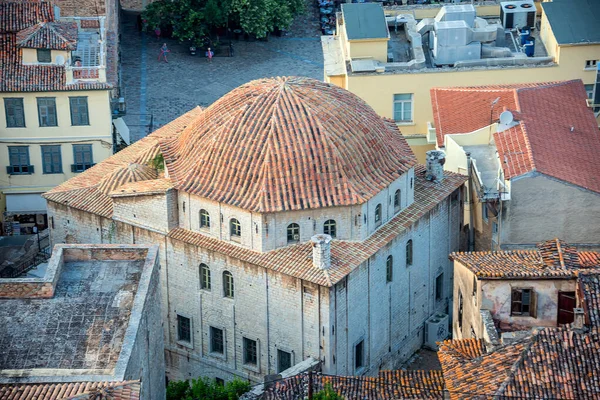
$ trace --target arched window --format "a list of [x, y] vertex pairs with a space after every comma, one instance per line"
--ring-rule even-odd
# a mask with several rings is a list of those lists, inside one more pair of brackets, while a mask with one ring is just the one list
[[200, 264], [200, 285], [201, 289], [210, 290], [211, 290], [211, 281], [210, 268], [205, 264]]
[[234, 279], [232, 275], [229, 271], [224, 271], [223, 274], [223, 283], [224, 297], [233, 298], [234, 298]]
[[381, 204], [379, 204], [376, 206], [375, 213], [375, 223], [379, 223], [381, 222], [382, 212], [382, 208]]
[[391, 282], [393, 279], [393, 258], [391, 255], [387, 257], [386, 264], [386, 282]]
[[207, 210], [203, 209], [201, 209], [199, 213], [200, 217], [200, 228], [210, 228], [210, 216]]
[[334, 238], [336, 237], [336, 221], [331, 219], [329, 220], [325, 221], [323, 230], [324, 234], [327, 234]]
[[230, 235], [233, 237], [240, 237], [241, 235], [241, 227], [240, 222], [236, 219], [234, 218], [230, 220]]
[[394, 198], [394, 208], [395, 210], [400, 208], [401, 206], [401, 193], [400, 189], [399, 189], [395, 191]]
[[412, 238], [410, 241], [409, 239], [406, 245], [406, 265], [408, 266], [412, 265], [413, 261], [413, 243]]
[[287, 230], [287, 242], [289, 243], [298, 242], [300, 239], [300, 227], [297, 223], [292, 223], [288, 225]]

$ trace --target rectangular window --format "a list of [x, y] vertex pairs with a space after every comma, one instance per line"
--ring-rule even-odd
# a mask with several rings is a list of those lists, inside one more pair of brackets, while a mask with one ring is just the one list
[[412, 116], [413, 104], [413, 94], [394, 94], [394, 120], [397, 122], [412, 122], [413, 118]]
[[88, 169], [95, 164], [93, 162], [92, 145], [88, 144], [81, 145], [73, 145], [74, 157], [74, 163], [72, 166], [72, 172], [82, 172]]
[[436, 301], [442, 300], [443, 296], [443, 279], [444, 277], [443, 272], [442, 274], [438, 275], [436, 279], [435, 293], [435, 297]]
[[180, 315], [177, 315], [177, 337], [178, 341], [184, 342], [191, 343], [191, 319]]
[[24, 107], [22, 98], [5, 98], [4, 101], [7, 128], [21, 127], [25, 127]]
[[224, 354], [224, 334], [223, 330], [214, 327], [210, 327], [210, 351], [214, 353]]
[[53, 127], [57, 126], [56, 103], [55, 98], [51, 97], [42, 97], [37, 99], [39, 122], [40, 127]]
[[70, 104], [71, 120], [71, 124], [74, 126], [80, 126], [89, 125], [88, 104], [87, 97], [69, 97]]
[[63, 172], [62, 168], [61, 147], [60, 145], [50, 145], [46, 146], [41, 146], [42, 153], [43, 169], [43, 174], [54, 174]]
[[51, 63], [52, 59], [51, 58], [51, 50], [49, 49], [37, 49], [37, 61], [40, 63]]
[[9, 154], [9, 166], [7, 166], [7, 173], [12, 175], [15, 174], [31, 174], [35, 171], [32, 165], [30, 165], [29, 152], [28, 146], [8, 146]]
[[292, 366], [292, 354], [289, 352], [284, 351], [278, 349], [278, 367], [277, 372], [280, 373], [288, 369]]
[[355, 345], [354, 353], [354, 357], [355, 371], [359, 370], [360, 368], [364, 367], [365, 364], [364, 359], [364, 340], [361, 340], [360, 342]]
[[257, 365], [257, 341], [246, 338], [243, 338], [243, 344], [244, 364], [247, 364], [255, 366]]
[[512, 289], [511, 296], [511, 315], [536, 317], [536, 297], [535, 293], [531, 288], [523, 289]]
[[596, 69], [598, 60], [586, 60], [585, 64], [585, 68], [583, 69], [589, 69], [591, 70]]
[[475, 276], [473, 276], [473, 280], [472, 285], [473, 285], [472, 292], [473, 300], [476, 305], [477, 303], [477, 277]]
[[587, 95], [587, 96], [589, 99], [593, 99], [594, 89], [594, 84], [588, 84], [590, 85], [585, 85], [584, 84]]
[[458, 317], [457, 315], [458, 320], [458, 324], [460, 328], [462, 328], [463, 318], [463, 297], [461, 292], [459, 290], [458, 312]]
[[485, 222], [488, 222], [488, 217], [489, 219], [488, 212], [487, 204], [486, 202], [482, 202], [481, 204], [482, 208], [482, 217]]

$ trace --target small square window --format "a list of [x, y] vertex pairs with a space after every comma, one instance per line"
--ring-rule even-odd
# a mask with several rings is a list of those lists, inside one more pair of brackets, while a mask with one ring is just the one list
[[397, 122], [412, 122], [413, 118], [412, 116], [413, 106], [413, 94], [395, 94], [393, 106], [394, 106], [394, 120]]
[[223, 330], [215, 327], [210, 327], [210, 351], [214, 353], [220, 354], [224, 354], [224, 334]]
[[51, 50], [49, 49], [37, 49], [37, 61], [40, 63], [51, 63], [52, 59], [51, 58]]
[[586, 60], [585, 65], [585, 69], [596, 69], [598, 61], [599, 60]]
[[278, 373], [280, 373], [292, 367], [292, 353], [288, 352], [278, 349]]
[[511, 315], [522, 316], [527, 316], [536, 317], [536, 296], [535, 292], [531, 289], [520, 288], [518, 289], [512, 289], [511, 296]]
[[256, 366], [258, 360], [257, 355], [258, 357], [257, 348], [258, 346], [257, 341], [246, 338], [243, 338], [243, 347], [244, 345], [243, 354], [244, 364]]
[[180, 315], [177, 315], [177, 328], [178, 326], [177, 333], [178, 341], [189, 343], [191, 343], [191, 319]]

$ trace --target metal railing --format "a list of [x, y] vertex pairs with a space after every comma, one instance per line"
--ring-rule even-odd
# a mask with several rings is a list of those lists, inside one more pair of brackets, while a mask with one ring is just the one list
[[27, 272], [37, 266], [45, 262], [49, 259], [50, 255], [43, 251], [28, 257], [21, 260], [17, 263], [6, 267], [0, 271], [0, 278], [16, 278]]

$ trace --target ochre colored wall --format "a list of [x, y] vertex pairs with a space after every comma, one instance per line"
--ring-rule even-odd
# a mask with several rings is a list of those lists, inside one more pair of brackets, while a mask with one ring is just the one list
[[[31, 63], [38, 64], [37, 57], [37, 49], [31, 49], [27, 48], [22, 50], [22, 63]], [[51, 59], [54, 64], [58, 55], [62, 55], [65, 61], [68, 59], [68, 52], [59, 50], [51, 50]]]
[[387, 63], [387, 39], [385, 40], [380, 40], [350, 41], [350, 59], [365, 58], [372, 58], [383, 63]]

